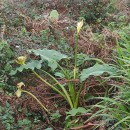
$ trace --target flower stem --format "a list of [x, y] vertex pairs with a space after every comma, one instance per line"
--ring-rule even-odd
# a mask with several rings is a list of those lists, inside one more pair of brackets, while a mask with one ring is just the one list
[[45, 106], [38, 100], [36, 96], [35, 96], [31, 93], [25, 90], [22, 90], [22, 92], [26, 93], [36, 100], [45, 111], [49, 114], [51, 114]]
[[64, 92], [65, 96], [64, 95], [65, 101], [66, 99], [69, 104], [72, 109], [73, 107], [72, 101], [67, 91], [64, 87], [59, 81], [54, 78], [56, 77], [54, 77], [50, 74], [47, 72], [43, 70], [40, 71], [42, 71], [49, 76], [59, 85], [63, 92]]
[[76, 79], [77, 73], [77, 59], [78, 45], [78, 33], [76, 33], [75, 38], [75, 44], [74, 57], [74, 79]]
[[65, 98], [64, 94], [59, 91], [59, 90], [49, 83], [38, 74], [33, 70], [31, 71], [42, 81], [54, 90], [58, 92], [59, 94]]
[[82, 85], [81, 83], [80, 88], [77, 93], [74, 105], [74, 108], [77, 108], [78, 106], [79, 101], [79, 97], [83, 87], [83, 83]]

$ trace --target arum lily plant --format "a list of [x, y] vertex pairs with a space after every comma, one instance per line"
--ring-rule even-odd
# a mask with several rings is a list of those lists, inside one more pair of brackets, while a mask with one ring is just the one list
[[[21, 66], [17, 68], [11, 72], [11, 75], [13, 75], [17, 73], [17, 71], [21, 72], [25, 69], [31, 69], [32, 71], [36, 76], [38, 78], [48, 86], [58, 93], [66, 100], [69, 105], [71, 109], [76, 108], [78, 108], [79, 104], [79, 100], [80, 94], [83, 88], [83, 81], [85, 81], [88, 77], [92, 75], [95, 76], [99, 76], [106, 72], [110, 75], [111, 75], [115, 74], [116, 70], [117, 69], [112, 66], [104, 63], [100, 60], [95, 58], [90, 58], [86, 55], [84, 53], [83, 63], [87, 60], [93, 60], [98, 62], [99, 63], [91, 67], [86, 69], [84, 69], [80, 72], [78, 68], [79, 66], [77, 62], [80, 55], [79, 53], [78, 55], [78, 44], [79, 34], [83, 25], [83, 20], [77, 24], [77, 30], [75, 36], [75, 41], [74, 56], [70, 57], [69, 57], [66, 55], [60, 53], [60, 52], [53, 50], [44, 49], [32, 50], [28, 51], [38, 56], [42, 59], [38, 60], [31, 60], [30, 62], [26, 62], [27, 57], [26, 56], [22, 56], [17, 58], [16, 62], [21, 65]], [[58, 62], [62, 60], [62, 59], [68, 62], [73, 60], [75, 64], [71, 63], [74, 66], [72, 70], [68, 69], [69, 68], [64, 67]], [[24, 90], [20, 88], [22, 87], [17, 87], [18, 89], [16, 93], [17, 96], [20, 97], [22, 91], [28, 94], [37, 100], [42, 107], [48, 112], [46, 108], [38, 101], [36, 97], [29, 92], [28, 92]], [[52, 80], [56, 83], [52, 84], [47, 80], [40, 75], [37, 70], [39, 70], [49, 77]], [[51, 75], [49, 71], [43, 70], [45, 69], [41, 66], [45, 63], [47, 63], [48, 67], [52, 68], [51, 69]], [[64, 84], [60, 83], [57, 79], [56, 76], [58, 76], [65, 79], [65, 81], [68, 81]], [[75, 83], [76, 80], [78, 80], [78, 83]], [[53, 75], [52, 73], [53, 71]]]

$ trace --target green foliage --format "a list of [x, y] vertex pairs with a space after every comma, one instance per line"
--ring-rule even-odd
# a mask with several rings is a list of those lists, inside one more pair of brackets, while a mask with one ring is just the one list
[[35, 54], [35, 55], [40, 56], [41, 60], [37, 61], [39, 60], [32, 60], [29, 62], [23, 65], [22, 65], [19, 67], [14, 71], [12, 70], [10, 74], [13, 75], [14, 75], [18, 72], [17, 71], [21, 72], [25, 69], [29, 69], [34, 70], [35, 68], [40, 69], [42, 65], [42, 63], [47, 61], [48, 66], [51, 67], [51, 68], [53, 71], [57, 68], [58, 64], [56, 63], [62, 59], [68, 58], [66, 55], [62, 54], [61, 53], [54, 50], [50, 50], [44, 49], [40, 50], [42, 49], [37, 49], [39, 50], [31, 50], [29, 51]]
[[27, 70], [28, 69], [34, 70], [35, 68], [40, 69], [41, 67], [41, 65], [42, 61], [32, 60], [26, 64], [22, 65], [19, 67], [17, 67], [17, 69], [13, 71], [14, 70], [11, 70], [10, 75], [14, 75], [18, 72], [16, 71], [21, 72], [25, 69]]
[[79, 66], [79, 67], [84, 64], [85, 64], [86, 60], [87, 61], [91, 63], [94, 61], [94, 63], [97, 62], [98, 63], [103, 64], [105, 63], [101, 60], [97, 58], [91, 57], [85, 54], [81, 53], [79, 54], [77, 54], [77, 66]]
[[[13, 87], [9, 85], [10, 79], [9, 71], [12, 76], [18, 73], [16, 78], [27, 70], [29, 70], [27, 76], [29, 76], [29, 72], [33, 73], [38, 78], [63, 97], [67, 104], [66, 106], [67, 110], [70, 105], [70, 110], [66, 113], [67, 117], [64, 123], [61, 127], [65, 127], [65, 129], [70, 129], [73, 127], [84, 125], [84, 120], [92, 121], [91, 119], [103, 121], [105, 128], [111, 130], [123, 130], [130, 129], [130, 115], [129, 117], [130, 109], [130, 92], [129, 88], [130, 80], [130, 27], [127, 15], [123, 15], [119, 10], [115, 13], [116, 10], [113, 5], [119, 0], [88, 0], [80, 1], [68, 0], [60, 2], [53, 8], [57, 9], [50, 12], [48, 17], [43, 13], [46, 6], [50, 10], [55, 2], [45, 4], [46, 2], [42, 0], [32, 0], [21, 3], [16, 0], [17, 2], [13, 4], [8, 4], [8, 0], [6, 2], [0, 11], [0, 25], [6, 24], [6, 28], [4, 38], [15, 47], [11, 50], [7, 41], [0, 41], [0, 87], [13, 89]], [[94, 40], [98, 43], [104, 43], [97, 46], [100, 48], [114, 46], [115, 41], [117, 40], [117, 46], [114, 52], [115, 58], [114, 63], [118, 66], [112, 65], [113, 61], [112, 57], [107, 63], [111, 63], [110, 65], [105, 63], [101, 60], [81, 53], [77, 54], [78, 50], [78, 37], [82, 38], [83, 30], [80, 35], [76, 37], [74, 48], [76, 48], [73, 53], [73, 48], [69, 46], [68, 42], [72, 40], [72, 36], [68, 41], [68, 36], [73, 30], [68, 26], [65, 31], [69, 31], [66, 38], [66, 32], [61, 32], [62, 22], [68, 23], [66, 20], [59, 20], [59, 15], [58, 11], [60, 6], [62, 9], [62, 2], [71, 6], [70, 11], [71, 13], [73, 9], [76, 11], [76, 16], [72, 21], [78, 18], [78, 16], [91, 26], [92, 32], [96, 32], [94, 35]], [[58, 110], [54, 114], [50, 114], [50, 122], [51, 127], [47, 125], [40, 124], [41, 116], [33, 116], [32, 112], [28, 112], [25, 114], [30, 115], [30, 118], [25, 118], [15, 122], [14, 118], [16, 115], [12, 110], [10, 105], [7, 102], [5, 107], [1, 107], [0, 119], [7, 130], [14, 130], [21, 129], [28, 130], [35, 129], [39, 130], [41, 129], [52, 130], [52, 127], [60, 122], [61, 116]], [[112, 84], [112, 87], [108, 86], [104, 86], [101, 82], [98, 86], [110, 88], [108, 91], [112, 91], [111, 95], [107, 95], [104, 97], [98, 97], [96, 98], [86, 91], [86, 83], [91, 76], [96, 77], [97, 76], [106, 80], [109, 80], [109, 84]], [[14, 54], [15, 52], [16, 56], [25, 54], [30, 48], [33, 49], [28, 52], [37, 57], [30, 58], [32, 55], [27, 59], [26, 63], [16, 68], [11, 66]], [[89, 102], [96, 105], [92, 106], [87, 106], [83, 100], [84, 108], [82, 106], [82, 102], [79, 101], [82, 90], [85, 92], [85, 97], [81, 97], [87, 101], [92, 97], [93, 100]], [[51, 27], [43, 30], [39, 30], [39, 23], [43, 24], [42, 20], [45, 19], [49, 23], [45, 23], [45, 27], [49, 25]], [[39, 100], [32, 94], [21, 88], [21, 92], [28, 94], [38, 101], [39, 104], [44, 108]], [[101, 34], [104, 24], [108, 30], [108, 34]], [[25, 14], [30, 23], [26, 23], [26, 19], [23, 19], [19, 13]], [[36, 28], [36, 35], [27, 29], [28, 25], [35, 33], [35, 26]], [[119, 86], [113, 87], [113, 83], [123, 84], [125, 85]], [[86, 113], [92, 113], [91, 117], [83, 115]], [[18, 109], [19, 112], [23, 113], [22, 109]], [[32, 128], [36, 122], [37, 127]], [[59, 51], [50, 50], [54, 48]], [[0, 89], [0, 92], [4, 93], [4, 91]], [[112, 81], [109, 79], [114, 76]], [[40, 125], [45, 127], [38, 128]], [[86, 34], [84, 34], [84, 39], [86, 38]], [[120, 34], [116, 36], [112, 34]], [[106, 84], [106, 81], [101, 81]], [[37, 26], [39, 31], [37, 33]], [[80, 43], [83, 41], [79, 39]], [[90, 44], [90, 50], [92, 45]], [[31, 80], [31, 81], [33, 85], [33, 80]], [[99, 93], [102, 93], [102, 89]], [[90, 112], [89, 108], [92, 108]], [[52, 121], [55, 124], [51, 124]], [[65, 6], [63, 6], [64, 11]], [[55, 23], [53, 27], [53, 22]], [[98, 78], [93, 78], [98, 80]], [[46, 116], [44, 118], [46, 121]], [[42, 49], [47, 48], [49, 49]]]
[[90, 0], [92, 1], [88, 1], [84, 4], [86, 5], [84, 9], [84, 6], [81, 11], [80, 17], [83, 17], [88, 24], [97, 23], [102, 23], [100, 22], [105, 21], [105, 18], [107, 18], [109, 13], [112, 12], [114, 12], [114, 8], [113, 3], [109, 1], [95, 0]]
[[46, 60], [48, 62], [48, 66], [51, 67], [52, 70], [54, 71], [57, 67], [58, 66], [57, 63], [58, 62], [63, 59], [69, 58], [67, 57], [69, 56], [60, 53], [60, 52], [54, 50], [42, 49], [44, 50], [37, 49], [39, 50], [31, 50], [31, 53], [32, 51], [35, 55], [40, 56], [43, 61]]
[[[78, 39], [79, 33], [83, 25], [83, 20], [77, 24], [77, 32], [75, 36], [75, 42], [74, 56], [69, 57], [66, 55], [54, 50], [44, 49], [43, 50], [39, 49], [35, 50], [35, 49], [30, 50], [30, 52], [35, 54], [36, 56], [40, 56], [39, 64], [36, 60], [30, 63], [31, 62], [25, 63], [25, 61], [26, 57], [22, 56], [17, 58], [17, 63], [21, 64], [21, 66], [16, 69], [17, 70], [11, 72], [11, 74], [16, 74], [18, 70], [19, 71], [22, 72], [24, 68], [25, 69], [31, 69], [32, 71], [39, 79], [50, 87], [57, 92], [67, 101], [70, 106], [71, 109], [76, 108], [78, 107], [79, 99], [80, 94], [82, 90], [82, 83], [79, 85], [78, 92], [76, 92], [76, 87], [77, 87], [75, 83], [71, 83], [69, 82], [67, 83], [67, 87], [64, 87], [64, 84], [62, 84], [51, 74], [47, 71], [41, 69], [42, 72], [50, 77], [59, 87], [60, 88], [58, 88], [47, 81], [41, 76], [36, 72], [35, 73], [34, 68], [40, 69], [41, 67], [41, 63], [43, 62], [47, 62], [48, 66], [51, 68], [52, 72], [57, 68], [61, 70], [67, 80], [70, 80], [81, 79], [81, 81], [82, 82], [87, 79], [90, 75], [96, 76], [100, 76], [101, 75], [105, 72], [110, 73], [108, 74], [113, 74], [114, 71], [112, 69], [109, 65], [98, 65], [93, 67], [86, 70], [84, 69], [82, 73], [81, 71], [81, 78], [80, 77], [80, 72], [78, 72], [78, 67], [79, 67], [77, 63], [79, 55], [77, 54], [78, 50]], [[23, 83], [19, 87], [19, 85], [17, 86], [18, 90], [16, 92], [17, 97], [20, 97], [22, 92], [24, 92], [28, 94], [38, 101], [37, 102], [49, 113], [49, 112], [34, 95], [27, 91], [22, 89]], [[72, 64], [72, 65], [74, 64], [74, 68], [71, 70], [68, 69], [61, 66], [58, 62], [62, 60], [62, 59], [66, 59], [64, 61], [66, 64], [68, 68], [69, 66], [69, 62]], [[86, 59], [87, 60], [90, 60], [87, 56], [83, 55], [82, 56], [86, 58], [85, 59], [80, 61], [81, 62], [80, 64], [84, 63]], [[70, 60], [70, 59], [74, 60], [74, 63], [73, 63], [70, 62]], [[94, 58], [93, 60], [100, 61], [100, 62], [102, 61]], [[92, 71], [96, 71], [97, 72], [92, 72]], [[59, 73], [60, 75], [58, 76], [61, 76], [61, 74]], [[70, 75], [73, 74], [72, 76]]]
[[[97, 108], [98, 108], [98, 111], [89, 118], [88, 121], [96, 117], [101, 117], [104, 122], [103, 126], [104, 124], [108, 130], [116, 130], [121, 129], [123, 130], [130, 129], [130, 114], [129, 116], [130, 110], [130, 89], [129, 87], [130, 83], [130, 79], [129, 81], [130, 75], [130, 39], [129, 37], [130, 27], [129, 25], [126, 27], [121, 26], [121, 28], [118, 28], [118, 33], [120, 37], [119, 37], [117, 41], [117, 45], [115, 51], [115, 60], [117, 65], [119, 69], [119, 72], [117, 76], [121, 81], [124, 85], [118, 86], [119, 85], [114, 85], [114, 86], [117, 91], [111, 96], [107, 95], [107, 97], [99, 97], [95, 98], [98, 99], [102, 100], [92, 107], [92, 109]], [[114, 27], [113, 30], [116, 28], [113, 26]]]
[[[16, 130], [21, 129], [28, 130], [35, 129], [32, 127], [36, 127], [35, 126], [38, 122], [38, 120], [42, 117], [37, 114], [35, 114], [31, 112], [30, 114], [31, 116], [28, 116], [23, 119], [21, 119], [17, 121], [15, 121], [15, 119], [17, 116], [15, 113], [15, 111], [14, 113], [12, 107], [7, 101], [5, 106], [0, 106], [0, 120], [2, 124], [1, 123], [1, 127], [2, 127], [6, 130]], [[30, 120], [30, 117], [32, 117], [33, 115], [34, 119], [35, 120]], [[37, 129], [41, 128], [39, 127], [41, 126], [37, 126]], [[23, 111], [18, 111], [21, 112]], [[29, 111], [28, 114], [29, 115]]]
[[0, 55], [2, 59], [2, 60], [6, 60], [7, 58], [11, 58], [13, 54], [7, 42], [5, 41], [1, 41], [0, 44], [0, 53], [1, 51]]
[[75, 117], [76, 115], [83, 114], [88, 112], [88, 110], [86, 110], [86, 109], [82, 107], [77, 107], [79, 108], [74, 108], [68, 112], [66, 112], [67, 116], [66, 119], [70, 118], [71, 117]]
[[6, 106], [4, 108], [0, 108], [2, 109], [2, 112], [0, 114], [0, 118], [2, 122], [2, 123], [4, 126], [6, 130], [10, 130], [14, 128], [13, 126], [14, 122], [14, 116], [13, 118], [14, 112], [11, 110], [10, 105], [7, 101], [6, 103]]
[[11, 65], [12, 61], [13, 53], [11, 49], [10, 48], [9, 44], [5, 41], [0, 41], [0, 69], [1, 67], [0, 72], [0, 87], [7, 89], [8, 88], [7, 85], [8, 87], [7, 83], [9, 78], [9, 72], [11, 71], [12, 67]]
[[56, 77], [65, 78], [65, 75], [64, 74], [60, 72], [57, 72], [54, 74]]
[[1, 58], [0, 63], [1, 71], [4, 70], [5, 72], [9, 72], [11, 70], [10, 61], [11, 57], [12, 59], [13, 53], [10, 48], [7, 42], [5, 41], [1, 41], [0, 44], [0, 60]]
[[87, 109], [86, 111], [86, 109], [82, 107], [77, 107], [79, 108], [73, 108], [73, 109], [68, 111], [67, 113], [66, 111], [67, 116], [66, 116], [65, 120], [64, 124], [65, 122], [65, 130], [67, 130], [74, 127], [82, 126], [83, 125], [83, 121], [80, 117], [84, 114], [90, 112], [90, 109]]
[[28, 119], [22, 119], [24, 120], [19, 120], [18, 123], [19, 129], [22, 128], [24, 128], [24, 130], [30, 130], [32, 126], [31, 121]]
[[130, 127], [130, 115], [129, 117], [130, 108], [129, 110], [130, 104], [129, 105], [130, 94], [129, 87], [125, 86], [117, 86], [119, 92], [118, 95], [114, 96], [113, 98], [105, 97], [99, 97], [95, 99], [101, 99], [102, 101], [92, 107], [96, 108], [100, 108], [99, 109], [94, 115], [91, 115], [93, 116], [89, 119], [93, 118], [100, 116], [104, 120], [104, 124], [107, 125], [105, 126], [111, 130], [114, 130], [119, 128], [122, 129], [129, 129]]
[[98, 64], [94, 65], [94, 66], [87, 69], [83, 69], [83, 71], [81, 73], [81, 77], [80, 78], [81, 82], [82, 82], [88, 78], [88, 77], [93, 75], [94, 76], [99, 76], [103, 74], [103, 73], [107, 73], [111, 75], [111, 76], [114, 75], [112, 76], [117, 75], [117, 69], [114, 67], [107, 64], [99, 65], [101, 64]]
[[[116, 68], [113, 67], [108, 65], [109, 64], [97, 64], [92, 67], [83, 70], [80, 76], [80, 72], [78, 72], [78, 74], [75, 73], [75, 68], [72, 70], [67, 69], [58, 64], [60, 63], [57, 63], [63, 59], [66, 59], [66, 63], [69, 62], [70, 58], [67, 57], [69, 56], [60, 53], [60, 52], [54, 50], [42, 49], [44, 50], [37, 49], [39, 50], [31, 50], [30, 52], [34, 53], [36, 56], [40, 56], [41, 60], [33, 60], [22, 65], [15, 70], [10, 73], [12, 74], [16, 74], [17, 70], [18, 71], [22, 72], [24, 69], [28, 69], [32, 70], [33, 73], [45, 83], [50, 86], [50, 87], [56, 91], [62, 96], [64, 97], [69, 104], [71, 108], [76, 108], [78, 107], [79, 97], [80, 93], [82, 89], [82, 84], [79, 88], [78, 92], [76, 92], [76, 88], [75, 84], [69, 83], [67, 85], [68, 89], [64, 87], [65, 86], [58, 81], [56, 79], [53, 75], [46, 71], [42, 69], [46, 69], [43, 67], [41, 70], [42, 72], [46, 74], [54, 81], [58, 84], [59, 88], [58, 88], [55, 86], [50, 84], [49, 81], [47, 81], [43, 78], [37, 73], [34, 70], [34, 68], [40, 69], [42, 65], [41, 64], [41, 63], [46, 61], [49, 67], [51, 67], [52, 71], [53, 72], [56, 68], [61, 70], [62, 71], [55, 74], [59, 74], [56, 76], [64, 77], [69, 80], [75, 79], [75, 74], [76, 74], [76, 78], [80, 78], [81, 82], [82, 82], [88, 78], [88, 77], [92, 75], [95, 76], [99, 76], [106, 72], [107, 73], [111, 74], [109, 75], [114, 75], [115, 73]], [[99, 62], [101, 60], [89, 58], [86, 56], [85, 60], [95, 60]], [[72, 76], [70, 75], [73, 74]], [[23, 89], [22, 91], [24, 92]], [[20, 91], [21, 93], [21, 90]]]
[[[125, 29], [123, 28], [125, 28], [130, 25], [127, 25], [130, 23], [127, 21], [130, 21], [126, 18], [128, 17], [124, 15], [120, 15], [118, 16], [117, 14], [116, 18], [117, 16], [116, 20], [108, 23], [108, 28], [113, 31], [119, 30], [118, 31], [117, 33], [121, 32], [125, 32], [123, 31]], [[124, 29], [122, 30], [120, 29]]]
[[61, 116], [58, 110], [54, 113], [52, 114], [51, 115], [50, 119], [55, 121], [56, 123], [58, 121]]
[[116, 47], [117, 56], [116, 58], [121, 71], [123, 74], [123, 76], [125, 79], [126, 80], [129, 82], [130, 74], [130, 65], [129, 67], [130, 61], [129, 63], [130, 57], [130, 37], [129, 39], [130, 26], [127, 26], [129, 27], [123, 29], [119, 32], [120, 38], [117, 42], [117, 49]]

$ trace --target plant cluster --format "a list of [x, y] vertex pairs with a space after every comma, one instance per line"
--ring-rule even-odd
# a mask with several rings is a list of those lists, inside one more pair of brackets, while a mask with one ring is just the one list
[[[17, 58], [16, 62], [21, 65], [20, 67], [16, 68], [17, 69], [13, 71], [9, 74], [13, 75], [17, 73], [18, 71], [21, 72], [28, 69], [32, 70], [33, 74], [35, 74], [37, 78], [41, 79], [40, 80], [51, 88], [62, 96], [66, 101], [70, 107], [70, 108], [73, 112], [77, 108], [77, 112], [73, 115], [68, 116], [67, 118], [74, 116], [78, 113], [81, 113], [88, 112], [84, 109], [79, 109], [79, 98], [81, 93], [83, 89], [83, 81], [84, 81], [91, 76], [99, 76], [103, 74], [104, 73], [106, 73], [112, 76], [116, 75], [116, 68], [110, 65], [104, 63], [100, 60], [95, 58], [91, 58], [85, 55], [83, 56], [85, 56], [83, 60], [79, 65], [78, 62], [78, 55], [79, 57], [78, 50], [78, 37], [81, 29], [83, 25], [83, 20], [77, 24], [77, 31], [75, 35], [75, 41], [74, 56], [70, 57], [57, 51], [53, 50], [43, 49], [34, 50], [30, 50], [28, 51], [38, 56], [40, 56], [40, 60], [35, 60], [31, 59], [30, 62], [26, 62], [26, 56], [21, 56]], [[49, 110], [31, 93], [23, 89], [26, 85], [22, 82], [17, 85], [17, 89], [16, 93], [17, 97], [20, 97], [22, 93], [25, 93], [29, 95], [37, 101], [45, 111], [49, 114], [51, 114]], [[86, 69], [80, 70], [80, 66], [82, 63], [83, 65], [86, 60], [92, 61], [91, 60], [97, 61], [95, 65]], [[43, 77], [43, 76], [39, 74], [37, 70], [40, 70], [45, 75], [46, 75], [54, 81], [54, 83], [53, 84], [44, 78]], [[55, 77], [59, 77], [64, 79], [68, 81], [64, 84], [61, 84]], [[45, 69], [45, 62], [48, 68], [49, 66], [51, 70], [50, 72], [46, 70]], [[71, 70], [70, 70], [67, 65], [72, 64]], [[63, 63], [66, 67], [62, 67]], [[74, 63], [70, 62], [74, 61]]]

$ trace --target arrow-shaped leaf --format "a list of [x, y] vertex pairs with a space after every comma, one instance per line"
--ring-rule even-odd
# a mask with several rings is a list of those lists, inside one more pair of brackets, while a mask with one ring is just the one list
[[21, 65], [21, 66], [16, 68], [16, 70], [12, 70], [10, 73], [10, 75], [15, 75], [18, 71], [21, 72], [25, 69], [29, 69], [34, 70], [35, 68], [40, 69], [41, 67], [41, 65], [42, 61], [40, 60], [41, 61], [35, 60], [31, 60], [31, 61], [23, 65]]
[[32, 51], [35, 55], [40, 56], [43, 61], [46, 61], [44, 60], [48, 61], [48, 66], [51, 67], [52, 70], [54, 71], [57, 67], [57, 62], [61, 60], [62, 59], [68, 58], [68, 56], [61, 53], [55, 50], [41, 49], [43, 50], [39, 49], [36, 49], [38, 50], [30, 50], [31, 53]]
[[107, 73], [110, 75], [114, 75], [117, 74], [117, 69], [114, 67], [107, 64], [101, 64], [103, 65], [97, 64], [95, 65], [94, 66], [87, 69], [83, 69], [82, 73], [81, 71], [80, 80], [81, 82], [85, 81], [89, 76], [99, 76], [106, 72]]

